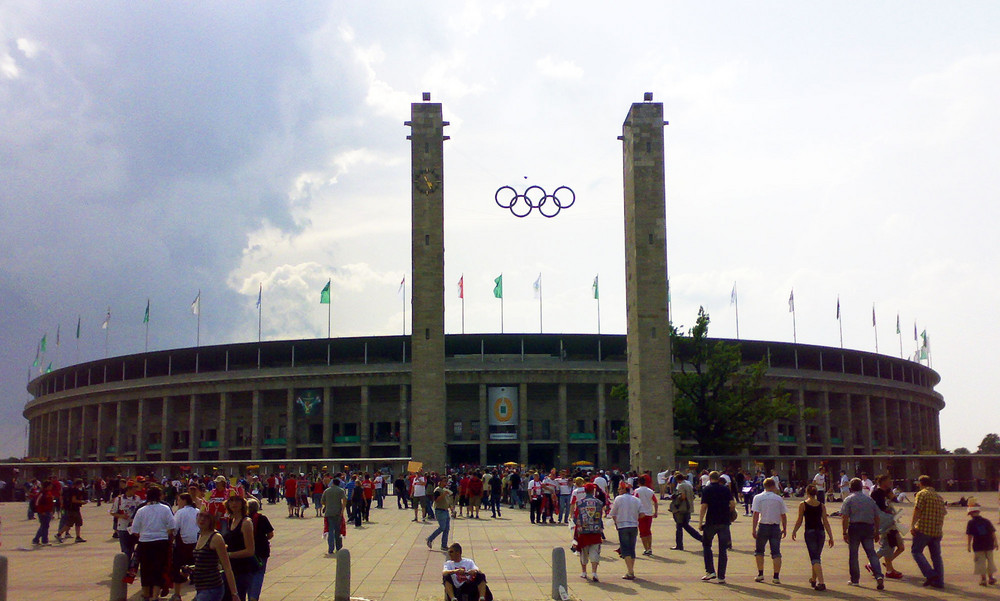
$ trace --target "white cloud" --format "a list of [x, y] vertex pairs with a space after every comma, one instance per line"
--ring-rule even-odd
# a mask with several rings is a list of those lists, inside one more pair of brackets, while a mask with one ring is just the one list
[[584, 70], [571, 60], [561, 60], [553, 58], [550, 54], [536, 61], [536, 67], [541, 75], [555, 79], [578, 79], [583, 78]]
[[35, 57], [40, 50], [40, 46], [36, 42], [23, 38], [18, 38], [16, 42], [17, 47], [27, 58], [31, 59]]

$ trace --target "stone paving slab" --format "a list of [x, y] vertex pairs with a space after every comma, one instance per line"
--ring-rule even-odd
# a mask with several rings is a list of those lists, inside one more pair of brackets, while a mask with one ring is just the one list
[[[687, 537], [685, 551], [669, 551], [673, 543], [673, 521], [666, 512], [654, 522], [654, 557], [636, 560], [637, 581], [623, 581], [624, 563], [614, 553], [618, 540], [608, 520], [608, 540], [603, 547], [599, 583], [580, 580], [577, 558], [566, 551], [570, 596], [584, 601], [634, 601], [643, 598], [686, 601], [752, 599], [790, 600], [823, 597], [842, 599], [894, 598], [927, 601], [942, 599], [1000, 599], [1000, 587], [980, 588], [965, 541], [966, 508], [949, 508], [943, 547], [947, 589], [926, 589], [908, 550], [896, 563], [906, 578], [886, 581], [886, 591], [875, 591], [874, 581], [863, 571], [862, 587], [848, 587], [847, 546], [840, 538], [823, 555], [828, 591], [818, 594], [808, 586], [809, 564], [804, 543], [787, 538], [781, 543], [784, 560], [781, 585], [752, 582], [756, 574], [749, 518], [741, 517], [733, 527], [734, 550], [730, 555], [726, 585], [700, 582], [704, 567], [699, 545]], [[26, 520], [25, 504], [0, 503], [0, 552], [9, 559], [9, 601], [107, 601], [112, 558], [119, 548], [112, 534], [106, 506], [85, 506], [83, 535], [89, 542], [34, 548], [29, 544], [38, 522]], [[359, 530], [349, 526], [345, 544], [352, 554], [352, 595], [374, 601], [441, 601], [440, 574], [445, 556], [436, 548], [429, 551], [424, 541], [437, 524], [412, 522], [412, 511], [400, 511], [390, 496], [384, 509], [372, 509], [372, 521]], [[550, 598], [552, 547], [569, 544], [570, 532], [564, 525], [530, 525], [527, 510], [505, 510], [499, 520], [482, 511], [482, 519], [453, 519], [450, 541], [458, 541], [485, 572], [497, 601], [537, 601]], [[315, 517], [288, 519], [283, 505], [263, 506], [276, 529], [262, 599], [269, 601], [316, 601], [333, 599], [336, 559], [325, 556], [326, 543], [322, 536], [322, 520]], [[997, 520], [998, 508], [994, 494], [979, 494], [986, 518]], [[791, 530], [798, 499], [789, 501]], [[140, 599], [138, 586], [130, 587], [130, 600]], [[961, 495], [949, 492], [944, 498], [954, 501]], [[835, 534], [841, 533], [839, 523], [831, 523]], [[766, 574], [770, 575], [770, 558], [765, 559]], [[913, 506], [904, 508], [906, 522]]]

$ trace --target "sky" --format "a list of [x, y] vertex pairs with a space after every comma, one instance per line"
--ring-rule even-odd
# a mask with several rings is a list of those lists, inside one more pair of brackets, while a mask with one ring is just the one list
[[[946, 407], [940, 415], [943, 447], [975, 449], [986, 433], [999, 431], [990, 341], [1000, 339], [997, 225], [1000, 221], [1000, 36], [1000, 4], [989, 2], [704, 3], [700, 2], [295, 2], [0, 2], [0, 314], [0, 457], [23, 456], [26, 423], [21, 415], [40, 339], [47, 336], [42, 368], [144, 351], [144, 311], [149, 301], [148, 350], [249, 341], [257, 337], [257, 294], [262, 289], [261, 337], [271, 340], [326, 336], [328, 314], [319, 292], [331, 279], [333, 336], [399, 335], [410, 315], [397, 289], [409, 269], [409, 110], [425, 91], [445, 107], [445, 171], [446, 332], [460, 333], [464, 314], [456, 283], [465, 276], [465, 332], [499, 332], [501, 303], [492, 294], [494, 277], [504, 274], [504, 332], [539, 332], [539, 312], [531, 284], [542, 274], [544, 332], [597, 332], [598, 322], [591, 284], [599, 274], [602, 333], [625, 332], [622, 124], [631, 104], [650, 91], [665, 108], [667, 254], [674, 322], [691, 325], [701, 305], [711, 314], [711, 336], [736, 337], [732, 288], [737, 288], [740, 338], [791, 342], [794, 328], [787, 298], [794, 288], [797, 341], [834, 347], [852, 348], [912, 356], [914, 327], [927, 332]], [[494, 203], [495, 191], [502, 186], [572, 187], [578, 201], [555, 218], [517, 218]], [[190, 304], [201, 293], [200, 330]]]

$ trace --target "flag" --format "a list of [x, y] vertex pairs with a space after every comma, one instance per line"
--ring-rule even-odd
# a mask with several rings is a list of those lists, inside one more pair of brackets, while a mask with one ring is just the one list
[[839, 295], [837, 299], [836, 312], [836, 319], [840, 320], [841, 318], [841, 310], [840, 308]]
[[44, 334], [40, 342], [40, 352], [45, 353], [47, 349], [47, 334]]
[[329, 280], [321, 292], [320, 304], [331, 304], [330, 296], [331, 282], [333, 280]]
[[464, 273], [460, 278], [458, 282], [458, 298], [463, 299], [464, 299]]
[[872, 319], [873, 327], [876, 327], [876, 319], [875, 306], [873, 302]]
[[918, 334], [916, 322], [914, 324], [914, 341], [917, 341], [918, 337]]
[[593, 299], [599, 299], [599, 275], [595, 275], [594, 281], [592, 286], [593, 290]]
[[60, 346], [61, 340], [61, 324], [59, 324], [58, 326], [57, 324], [57, 328], [56, 347]]
[[80, 338], [81, 328], [81, 322], [82, 316], [78, 316], [78, 322], [76, 332], [76, 338], [78, 339]]
[[405, 287], [405, 274], [402, 279], [398, 289], [397, 294], [402, 297], [404, 295]]
[[262, 302], [262, 282], [259, 287], [259, 291], [258, 298], [256, 302], [256, 307], [260, 309]]
[[147, 300], [147, 304], [143, 320], [143, 323], [147, 323], [149, 322], [150, 312], [150, 302], [148, 298]]
[[737, 294], [736, 285], [734, 282], [734, 285], [732, 289], [731, 294], [730, 302], [731, 306], [737, 303]]
[[792, 289], [788, 300], [789, 312], [794, 312], [794, 290]]
[[533, 284], [534, 296], [535, 299], [539, 299], [541, 295], [541, 273], [539, 273], [538, 277]]
[[502, 274], [495, 278], [495, 286], [493, 292], [495, 297], [501, 299], [503, 298], [503, 291]]
[[200, 289], [196, 297], [191, 304], [191, 310], [194, 315], [200, 315]]
[[900, 321], [900, 319], [899, 314], [897, 314], [896, 331], [897, 334], [901, 334]]
[[[921, 348], [926, 349], [927, 349], [929, 345], [928, 342], [928, 338], [927, 334], [926, 329], [921, 332], [920, 336], [922, 341]], [[44, 347], [43, 350], [44, 352]]]
[[102, 329], [108, 329], [110, 322], [111, 317], [110, 308], [108, 308], [106, 315], [106, 317], [101, 326]]
[[49, 363], [45, 369], [45, 373], [50, 373], [52, 370], [52, 362], [49, 362]]

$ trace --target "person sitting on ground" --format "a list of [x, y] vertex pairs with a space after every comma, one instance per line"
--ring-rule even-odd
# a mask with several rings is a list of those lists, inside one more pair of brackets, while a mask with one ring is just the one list
[[457, 542], [452, 544], [447, 548], [448, 559], [444, 564], [442, 576], [447, 601], [492, 601], [493, 597], [487, 585], [485, 576], [472, 559], [463, 558], [461, 545]]

